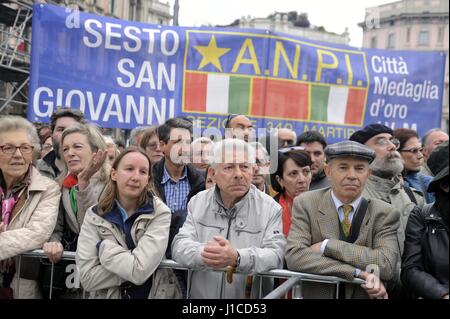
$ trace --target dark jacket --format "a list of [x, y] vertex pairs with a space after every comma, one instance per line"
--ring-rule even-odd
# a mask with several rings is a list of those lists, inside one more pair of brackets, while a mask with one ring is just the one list
[[[191, 198], [201, 191], [205, 190], [205, 181], [203, 176], [192, 166], [188, 164], [187, 167], [187, 176], [189, 184], [191, 189], [188, 195], [187, 200], [187, 204]], [[164, 188], [161, 182], [163, 178], [164, 172], [165, 158], [152, 166], [152, 175], [154, 182], [154, 184], [159, 196], [165, 204], [167, 204], [165, 195]], [[178, 232], [179, 228], [183, 225], [187, 215], [187, 210], [182, 212], [172, 212], [172, 216], [170, 228], [168, 250], [166, 257], [171, 258], [170, 248], [172, 241], [174, 237]]]
[[[200, 191], [205, 190], [205, 181], [203, 176], [192, 166], [188, 164], [187, 167], [187, 175], [191, 190], [188, 195], [187, 202]], [[152, 167], [152, 175], [154, 182], [155, 187], [160, 197], [165, 204], [166, 202], [164, 188], [161, 182], [163, 178], [164, 173], [164, 169], [165, 159], [161, 160]]]
[[406, 229], [405, 244], [404, 253], [402, 257], [402, 265], [401, 278], [403, 283], [410, 292], [416, 297], [439, 299], [449, 293], [449, 229], [442, 219], [438, 210], [432, 204], [428, 204], [422, 209], [416, 209], [411, 212]]

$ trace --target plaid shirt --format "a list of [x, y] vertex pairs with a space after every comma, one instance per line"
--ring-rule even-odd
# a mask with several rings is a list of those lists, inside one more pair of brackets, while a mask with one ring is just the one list
[[182, 210], [187, 211], [187, 198], [189, 193], [191, 189], [187, 176], [187, 167], [185, 166], [181, 177], [178, 182], [173, 181], [170, 176], [165, 166], [163, 176], [161, 183], [163, 185], [166, 199], [166, 205], [170, 208], [172, 213]]

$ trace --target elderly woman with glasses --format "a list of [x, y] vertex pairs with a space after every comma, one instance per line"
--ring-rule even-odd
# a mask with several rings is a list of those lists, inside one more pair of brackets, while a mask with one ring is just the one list
[[21, 258], [20, 281], [18, 279], [18, 255], [39, 248], [48, 240], [55, 226], [58, 214], [58, 209], [60, 198], [60, 191], [58, 185], [53, 181], [41, 175], [37, 169], [32, 166], [33, 156], [39, 148], [39, 139], [35, 127], [24, 118], [12, 116], [0, 117], [0, 202], [1, 206], [0, 225], [0, 292], [3, 297], [11, 297], [11, 293], [16, 298], [40, 298], [40, 293], [36, 277], [38, 272], [33, 266], [32, 260]]
[[283, 234], [287, 237], [291, 224], [291, 212], [294, 198], [304, 192], [308, 191], [312, 177], [311, 167], [312, 163], [310, 156], [302, 147], [291, 147], [278, 150], [278, 164], [276, 172], [272, 173], [270, 177], [273, 189], [279, 193], [274, 198], [282, 207], [282, 214]]
[[160, 161], [164, 156], [164, 154], [160, 146], [158, 134], [158, 127], [154, 126], [146, 129], [143, 134], [140, 144], [140, 147], [143, 149], [150, 159], [152, 166]]
[[423, 148], [419, 140], [417, 132], [413, 130], [402, 128], [398, 129], [394, 130], [394, 137], [398, 139], [400, 143], [399, 149], [398, 150], [401, 155], [404, 162], [403, 180], [405, 186], [413, 188], [423, 193], [426, 203], [430, 203], [434, 202], [434, 194], [428, 192], [428, 187], [433, 177], [419, 173], [422, 167], [424, 162]]

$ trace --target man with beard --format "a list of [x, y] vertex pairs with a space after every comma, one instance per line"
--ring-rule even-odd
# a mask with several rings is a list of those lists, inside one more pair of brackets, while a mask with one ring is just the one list
[[64, 163], [60, 156], [60, 145], [62, 133], [66, 128], [78, 123], [82, 124], [86, 123], [83, 113], [79, 110], [63, 107], [57, 109], [51, 116], [51, 126], [53, 150], [46, 154], [42, 159], [38, 160], [36, 167], [40, 172], [43, 175], [51, 179], [56, 179], [64, 167]]
[[[364, 144], [376, 152], [376, 159], [371, 163], [372, 174], [368, 179], [363, 194], [365, 198], [373, 198], [382, 200], [394, 206], [400, 213], [400, 226], [397, 233], [400, 254], [403, 253], [406, 226], [410, 213], [416, 205], [422, 208], [424, 201], [421, 193], [412, 189], [404, 188], [402, 181], [399, 177], [404, 168], [401, 156], [397, 150], [399, 146], [399, 141], [393, 137], [393, 130], [385, 125], [379, 124], [370, 124], [363, 129], [355, 132], [349, 139]], [[397, 272], [394, 279], [388, 288], [390, 297], [399, 297], [403, 294], [402, 291], [399, 274], [400, 270], [400, 263], [398, 263]]]

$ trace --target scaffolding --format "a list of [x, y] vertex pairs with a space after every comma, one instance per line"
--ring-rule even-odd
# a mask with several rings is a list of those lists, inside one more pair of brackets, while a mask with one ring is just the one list
[[0, 114], [10, 114], [10, 113], [22, 115], [25, 113], [28, 99], [27, 96], [29, 78], [30, 56], [30, 52], [31, 44], [30, 40], [31, 32], [32, 0], [0, 0]]

